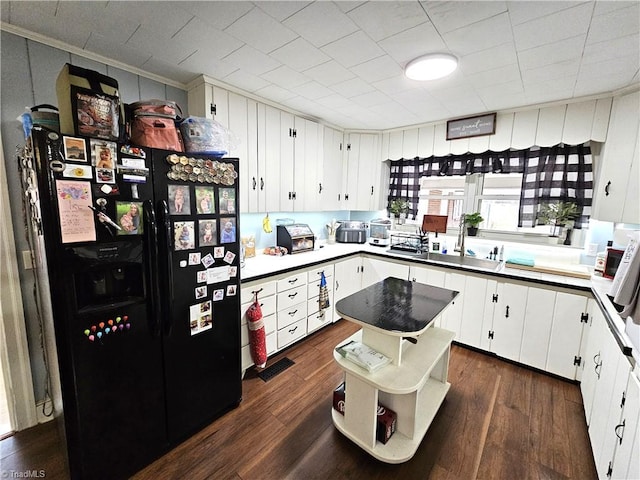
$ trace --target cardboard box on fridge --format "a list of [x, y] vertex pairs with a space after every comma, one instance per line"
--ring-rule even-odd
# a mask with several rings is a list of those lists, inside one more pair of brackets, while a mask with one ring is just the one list
[[[376, 437], [379, 442], [386, 444], [393, 434], [395, 433], [397, 424], [397, 416], [396, 412], [378, 403], [377, 418]], [[344, 382], [336, 388], [333, 393], [333, 408], [341, 414], [344, 415], [345, 407], [345, 384]]]

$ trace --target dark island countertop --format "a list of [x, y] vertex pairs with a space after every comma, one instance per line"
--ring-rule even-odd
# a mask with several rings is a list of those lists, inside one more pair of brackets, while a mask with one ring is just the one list
[[372, 327], [382, 330], [391, 335], [420, 335], [459, 293], [456, 291], [392, 277], [383, 280], [340, 300], [336, 304], [336, 309], [341, 316], [366, 327]]

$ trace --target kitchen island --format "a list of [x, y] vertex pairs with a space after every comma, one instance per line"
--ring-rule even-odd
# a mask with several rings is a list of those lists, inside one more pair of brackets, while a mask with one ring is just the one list
[[[391, 363], [371, 373], [334, 351], [334, 359], [345, 372], [345, 408], [344, 415], [332, 409], [333, 422], [338, 430], [374, 457], [388, 463], [402, 463], [413, 457], [446, 395], [450, 385], [447, 381], [450, 346], [455, 333], [434, 326], [434, 321], [459, 294], [455, 291], [391, 277], [389, 277], [337, 302], [336, 309], [344, 319], [362, 325], [362, 329], [341, 343], [360, 342], [391, 358]], [[385, 444], [376, 440], [378, 404], [394, 411], [397, 415], [396, 432]]]

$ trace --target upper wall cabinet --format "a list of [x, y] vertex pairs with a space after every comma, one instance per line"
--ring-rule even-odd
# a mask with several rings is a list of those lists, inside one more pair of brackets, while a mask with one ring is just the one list
[[229, 93], [227, 90], [206, 82], [202, 78], [197, 80], [194, 84], [189, 86], [188, 93], [188, 102], [190, 115], [205, 118], [214, 119], [229, 129]]
[[343, 132], [324, 125], [323, 130], [323, 156], [322, 181], [320, 186], [321, 194], [321, 210], [330, 211], [340, 210], [342, 207], [341, 203], [344, 189], [343, 185], [345, 176], [343, 170]]
[[446, 122], [427, 126], [384, 132], [382, 140], [382, 160], [419, 157], [444, 156], [451, 154], [480, 153], [490, 150], [497, 151], [528, 148], [532, 146], [552, 146], [560, 143], [575, 144], [583, 143], [591, 140], [601, 142], [606, 138], [612, 98], [601, 99], [509, 113], [498, 113], [496, 117], [496, 134], [446, 141]]
[[640, 171], [639, 148], [638, 144], [640, 140], [640, 91], [614, 99], [607, 139], [602, 148], [600, 171], [594, 194], [594, 205], [593, 218], [604, 221], [640, 224]]

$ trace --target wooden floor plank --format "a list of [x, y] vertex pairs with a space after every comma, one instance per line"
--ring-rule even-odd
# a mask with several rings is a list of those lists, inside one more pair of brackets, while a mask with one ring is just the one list
[[[452, 346], [449, 373], [450, 391], [414, 457], [403, 464], [392, 465], [377, 461], [337, 431], [331, 421], [332, 390], [342, 381], [343, 373], [333, 360], [333, 348], [359, 328], [349, 322], [341, 321], [323, 329], [304, 341], [269, 359], [269, 365], [285, 356], [295, 361], [294, 365], [267, 382], [258, 378], [255, 368], [248, 371], [243, 382], [243, 400], [240, 405], [199, 432], [135, 475], [133, 480], [170, 479], [260, 480], [301, 479], [369, 480], [412, 479], [453, 480], [569, 479], [590, 480], [596, 477], [578, 386], [501, 360], [496, 357], [456, 346]], [[1, 470], [19, 471], [45, 469], [47, 479], [67, 479], [60, 431], [52, 421], [0, 441]]]

